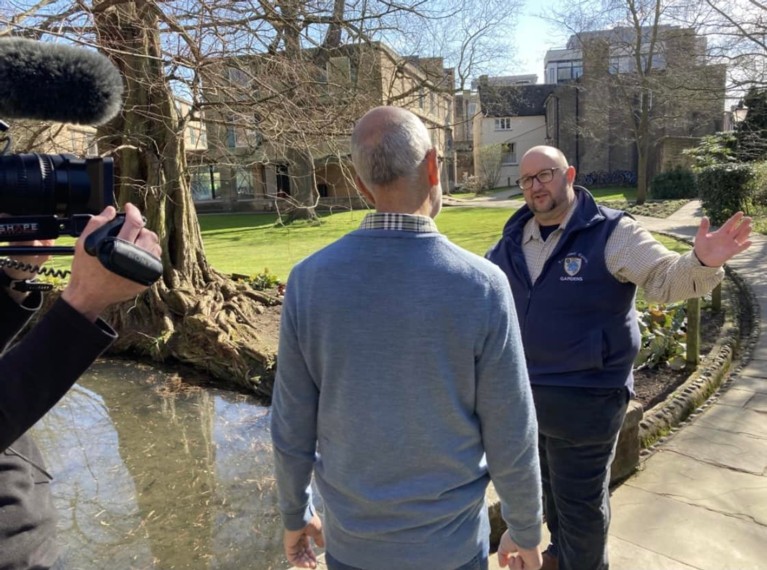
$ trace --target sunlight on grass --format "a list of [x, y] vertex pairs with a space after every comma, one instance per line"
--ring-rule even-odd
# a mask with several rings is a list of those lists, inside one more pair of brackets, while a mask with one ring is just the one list
[[611, 201], [620, 201], [624, 200], [628, 202], [632, 202], [636, 201], [636, 187], [630, 186], [607, 186], [609, 187], [593, 188], [589, 188], [589, 190], [596, 200], [600, 202]]
[[[321, 224], [310, 224], [306, 222], [295, 222], [287, 226], [276, 225], [276, 216], [271, 214], [210, 214], [199, 216], [206, 255], [213, 267], [222, 272], [252, 275], [267, 269], [285, 281], [293, 265], [304, 258], [358, 227], [367, 212], [358, 210], [323, 216]], [[438, 228], [456, 243], [469, 250], [481, 255], [497, 240], [506, 221], [512, 212], [508, 210], [492, 208], [446, 208], [437, 219]]]
[[[323, 216], [321, 224], [313, 225], [306, 222], [295, 222], [287, 226], [275, 225], [276, 216], [269, 214], [214, 214], [199, 216], [206, 254], [212, 266], [224, 273], [257, 274], [267, 269], [285, 282], [293, 265], [304, 258], [358, 227], [367, 211], [352, 211]], [[497, 208], [445, 208], [437, 219], [437, 226], [451, 241], [479, 255], [483, 255], [499, 238], [506, 222], [513, 212], [509, 209]], [[685, 252], [690, 246], [664, 236], [658, 236], [665, 245], [675, 251]]]
[[[199, 217], [206, 256], [211, 265], [220, 272], [227, 274], [235, 273], [253, 275], [260, 273], [267, 269], [281, 280], [286, 281], [291, 269], [297, 262], [357, 228], [366, 214], [366, 209], [321, 216], [321, 223], [295, 222], [286, 226], [278, 225], [276, 215], [247, 213], [229, 214], [206, 214]], [[443, 209], [436, 221], [439, 228], [451, 241], [479, 255], [483, 255], [499, 238], [505, 224], [514, 211], [506, 208], [451, 207]], [[656, 236], [667, 248], [684, 253], [689, 245], [664, 236]], [[71, 256], [56, 256], [46, 265], [58, 269], [68, 269], [71, 265]], [[64, 237], [56, 241], [60, 245], [72, 245], [74, 238]]]
[[365, 215], [365, 211], [350, 211], [337, 214], [323, 216], [321, 223], [314, 224], [298, 221], [286, 226], [276, 225], [277, 217], [273, 214], [209, 214], [199, 216], [206, 256], [213, 267], [222, 272], [252, 275], [267, 269], [285, 281], [292, 265], [357, 227]]

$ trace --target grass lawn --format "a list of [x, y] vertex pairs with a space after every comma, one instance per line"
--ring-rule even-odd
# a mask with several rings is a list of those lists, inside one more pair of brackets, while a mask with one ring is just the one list
[[[306, 222], [295, 222], [288, 226], [275, 226], [276, 216], [271, 214], [207, 214], [199, 217], [206, 254], [212, 266], [224, 273], [256, 274], [267, 270], [282, 280], [286, 280], [292, 265], [357, 227], [367, 212], [360, 210], [322, 216], [322, 224], [310, 224]], [[438, 218], [437, 223], [441, 231], [457, 244], [481, 256], [497, 240], [506, 221], [511, 214], [509, 210], [494, 208], [445, 208]]]
[[453, 198], [464, 200], [468, 200], [468, 201], [479, 198], [484, 198], [492, 196], [501, 193], [505, 193], [509, 192], [515, 188], [513, 187], [498, 187], [479, 195], [474, 192], [451, 192], [449, 196]]
[[[203, 214], [199, 218], [206, 255], [213, 268], [227, 274], [235, 273], [253, 275], [267, 271], [285, 282], [294, 264], [345, 234], [357, 228], [367, 211], [359, 210], [322, 216], [322, 224], [311, 224], [307, 222], [296, 222], [288, 226], [275, 225], [276, 218], [275, 214]], [[456, 208], [444, 208], [437, 220], [438, 227], [455, 243], [479, 255], [483, 255], [498, 239], [505, 223], [513, 212], [509, 209], [476, 207]], [[47, 265], [60, 269], [68, 269], [71, 264], [71, 256], [56, 256]], [[687, 249], [688, 245], [660, 235], [661, 241], [672, 250], [683, 251]], [[73, 239], [64, 237], [56, 241], [63, 246], [71, 243]]]
[[[352, 211], [323, 216], [321, 225], [312, 225], [305, 222], [294, 223], [289, 226], [274, 226], [275, 216], [268, 214], [211, 214], [199, 216], [206, 254], [213, 267], [225, 273], [237, 273], [253, 275], [267, 270], [285, 282], [290, 270], [295, 263], [357, 227], [364, 216], [366, 211]], [[498, 239], [505, 224], [512, 212], [501, 208], [445, 208], [437, 219], [438, 228], [455, 243], [482, 256]], [[664, 236], [658, 237], [670, 249], [682, 252], [690, 248], [685, 244]]]
[[755, 232], [762, 234], [767, 235], [767, 206], [755, 206], [753, 211], [749, 212], [753, 219], [753, 227]]

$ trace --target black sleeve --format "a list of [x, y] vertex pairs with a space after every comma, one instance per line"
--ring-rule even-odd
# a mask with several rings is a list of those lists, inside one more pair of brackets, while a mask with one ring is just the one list
[[[21, 341], [0, 357], [0, 452], [4, 450], [48, 412], [63, 396], [89, 366], [116, 338], [114, 331], [101, 320], [94, 324], [60, 298]], [[26, 320], [21, 318], [21, 324], [12, 333], [11, 318], [6, 322], [7, 313], [0, 313], [0, 341], [7, 343]], [[5, 309], [0, 299], [0, 309]]]
[[42, 294], [39, 292], [32, 292], [21, 305], [8, 296], [4, 289], [0, 287], [0, 352], [2, 352], [40, 307], [42, 303]]

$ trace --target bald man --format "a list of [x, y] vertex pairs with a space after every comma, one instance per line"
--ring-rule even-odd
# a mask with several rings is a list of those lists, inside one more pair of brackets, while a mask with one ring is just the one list
[[[490, 478], [502, 500], [507, 529], [499, 548], [500, 565], [536, 569], [541, 565], [540, 543], [542, 515], [534, 410], [512, 298], [504, 274], [493, 264], [452, 244], [438, 232], [434, 219], [441, 207], [438, 158], [425, 125], [408, 110], [381, 106], [368, 112], [357, 124], [351, 140], [357, 188], [377, 209], [366, 216], [359, 228], [295, 266], [289, 278], [283, 307], [277, 370], [271, 417], [279, 502], [285, 528], [284, 545], [288, 561], [297, 567], [315, 568], [317, 559], [311, 543], [326, 544], [325, 562], [331, 570], [487, 569], [489, 524], [484, 498]], [[315, 514], [310, 484], [312, 472], [324, 502], [324, 521]]]
[[724, 276], [723, 263], [749, 246], [750, 220], [738, 212], [717, 231], [709, 234], [709, 221], [704, 218], [697, 233], [693, 251], [681, 256], [666, 249], [624, 212], [598, 206], [587, 189], [573, 185], [577, 173], [558, 149], [540, 145], [529, 150], [521, 159], [519, 184], [527, 204], [510, 218], [499, 241], [486, 256], [502, 268], [510, 281], [519, 317], [539, 426], [539, 449], [546, 519], [552, 541], [542, 556], [544, 570], [604, 570], [608, 568], [607, 539], [610, 516], [608, 485], [610, 468], [623, 419], [633, 388], [632, 365], [639, 351], [640, 335], [634, 305], [636, 287], [642, 287], [648, 302], [669, 302], [707, 294]]

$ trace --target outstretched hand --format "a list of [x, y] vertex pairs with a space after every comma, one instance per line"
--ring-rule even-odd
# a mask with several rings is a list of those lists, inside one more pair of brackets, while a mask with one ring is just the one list
[[314, 515], [307, 525], [303, 529], [295, 531], [285, 530], [283, 538], [285, 553], [289, 563], [298, 568], [317, 568], [317, 559], [311, 544], [312, 541], [320, 548], [324, 547], [324, 538], [322, 528], [322, 524], [318, 516]]
[[701, 222], [694, 241], [694, 252], [700, 262], [709, 267], [718, 267], [722, 265], [734, 256], [746, 250], [752, 243], [748, 238], [751, 232], [751, 218], [746, 216], [742, 212], [738, 212], [731, 217], [716, 231], [709, 233], [710, 223], [708, 218], [704, 217]]
[[503, 568], [507, 567], [511, 570], [537, 570], [541, 568], [543, 562], [541, 552], [539, 547], [527, 549], [520, 548], [511, 538], [507, 529], [503, 534], [500, 541], [497, 553], [499, 566]]

